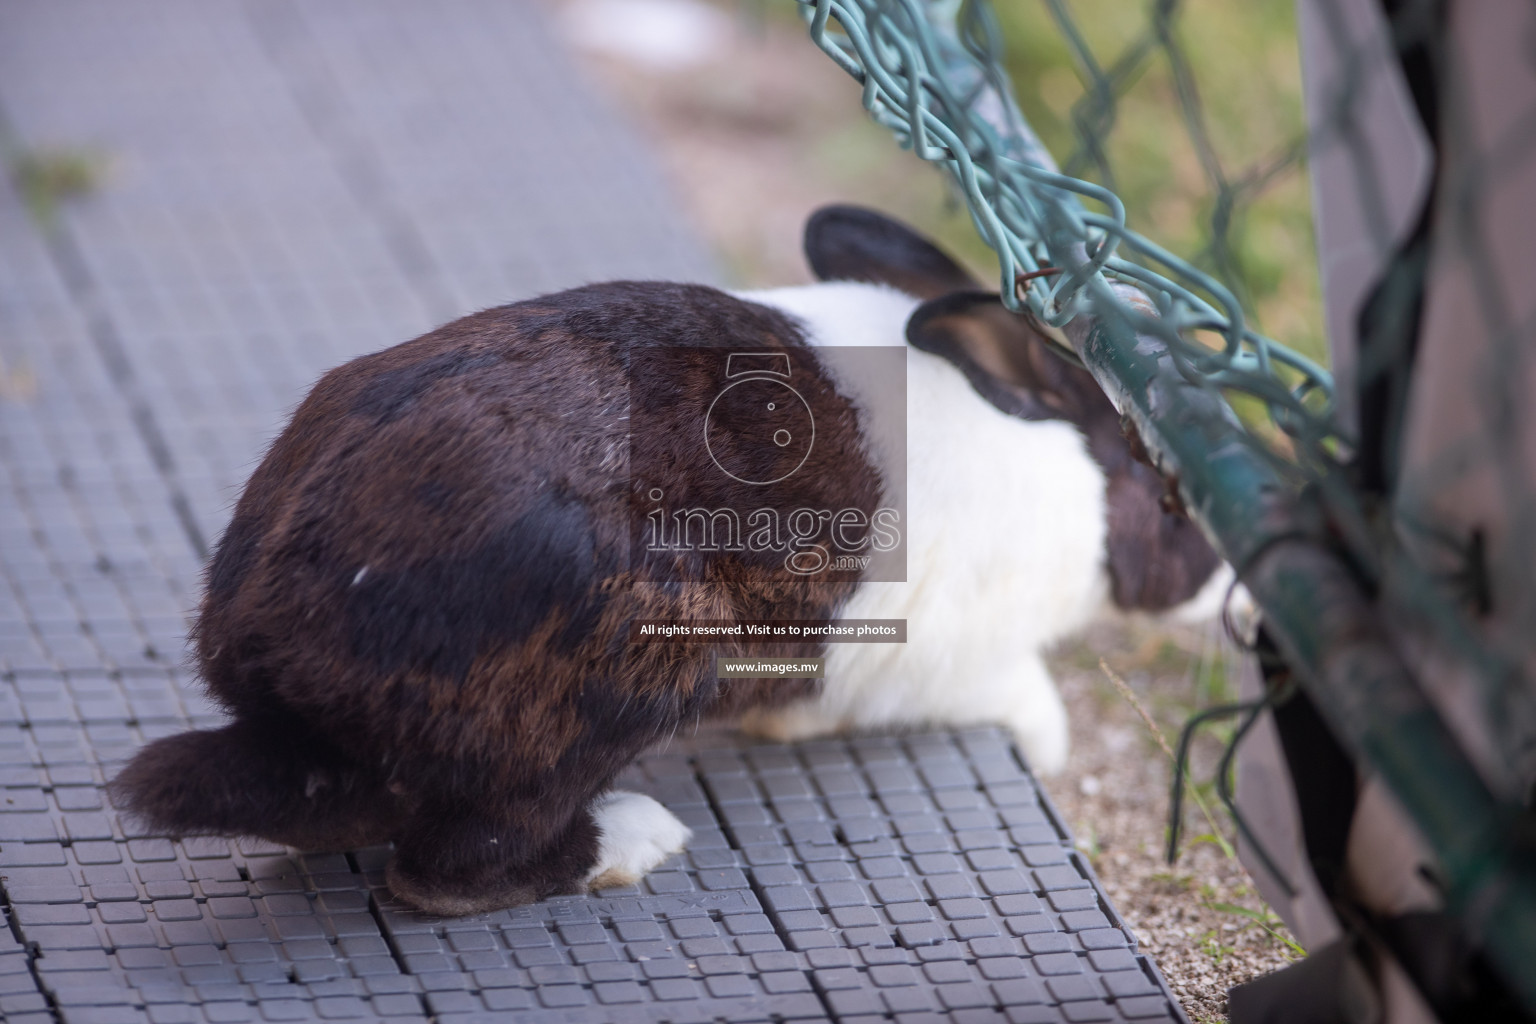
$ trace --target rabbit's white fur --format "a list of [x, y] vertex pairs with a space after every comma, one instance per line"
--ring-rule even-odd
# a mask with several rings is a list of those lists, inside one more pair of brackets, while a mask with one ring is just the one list
[[586, 877], [586, 885], [593, 890], [633, 884], [670, 856], [680, 852], [692, 836], [692, 831], [656, 800], [644, 794], [615, 790], [598, 798], [592, 805], [593, 818], [599, 833], [599, 849], [597, 861]]
[[[801, 738], [844, 730], [885, 726], [1000, 722], [1012, 728], [1033, 768], [1049, 774], [1064, 767], [1068, 746], [1067, 714], [1041, 657], [1048, 646], [1087, 625], [1106, 604], [1104, 478], [1076, 427], [1061, 421], [1028, 421], [1007, 415], [980, 398], [958, 368], [939, 357], [907, 346], [907, 583], [863, 582], [841, 613], [848, 618], [905, 618], [907, 644], [828, 644], [825, 689], [817, 699], [748, 716], [747, 729], [779, 739]], [[811, 344], [822, 347], [900, 345], [916, 299], [889, 288], [853, 282], [744, 293], [741, 298], [780, 309], [800, 320]], [[835, 353], [828, 353], [828, 368], [845, 394], [861, 407], [861, 382], [838, 372]], [[893, 456], [887, 440], [867, 436], [873, 460], [890, 479]]]

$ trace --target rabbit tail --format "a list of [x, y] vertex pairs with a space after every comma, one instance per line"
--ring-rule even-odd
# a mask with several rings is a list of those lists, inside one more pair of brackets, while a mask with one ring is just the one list
[[387, 841], [391, 823], [397, 819], [396, 797], [371, 773], [350, 762], [338, 749], [287, 717], [241, 717], [221, 729], [192, 731], [157, 740], [139, 751], [108, 788], [114, 804], [137, 818], [147, 834], [173, 836], [196, 835], [253, 836], [305, 850], [339, 850]]

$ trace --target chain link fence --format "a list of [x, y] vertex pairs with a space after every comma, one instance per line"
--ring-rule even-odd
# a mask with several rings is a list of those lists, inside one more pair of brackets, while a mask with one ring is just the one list
[[[1536, 529], [1536, 423], [1525, 399], [1536, 386], [1536, 288], [1536, 72], [1528, 56], [1536, 12], [1515, 0], [1297, 0], [1307, 114], [1281, 112], [1257, 158], [1225, 154], [1191, 47], [1231, 45], [1199, 23], [1234, 15], [1165, 0], [1141, 7], [1047, 0], [1032, 15], [1002, 8], [1022, 52], [1005, 53], [997, 13], [983, 3], [946, 0], [801, 0], [813, 41], [861, 85], [865, 108], [909, 150], [948, 171], [1000, 265], [1003, 298], [1093, 371], [1190, 512], [1236, 569], [1264, 611], [1265, 692], [1240, 712], [1239, 738], [1271, 709], [1288, 759], [1302, 857], [1283, 870], [1237, 817], [1262, 870], [1291, 897], [1288, 872], [1312, 874], [1346, 941], [1391, 953], [1369, 960], [1390, 1020], [1406, 1010], [1385, 977], [1394, 970], [1445, 1020], [1474, 1011], [1536, 1014], [1536, 857], [1529, 808], [1536, 771]], [[1286, 292], [1264, 262], [1266, 199], [1311, 177], [1319, 260], [1298, 259], [1279, 276], [1303, 282]], [[1196, 182], [1203, 197], [1159, 216], [1157, 183], [1124, 162], [1126, 138], [1151, 134], [1141, 153], [1184, 152], [1167, 191]], [[1041, 47], [1067, 53], [1080, 93], [1068, 108], [1042, 101]], [[1321, 267], [1321, 312], [1289, 318], [1293, 347], [1260, 333], [1254, 312], [1304, 309]], [[1395, 893], [1371, 896], [1370, 864], [1411, 848]], [[1432, 947], [1460, 951], [1441, 960], [1453, 982], [1428, 977]], [[1325, 323], [1334, 374], [1319, 365], [1315, 321]], [[1148, 88], [1166, 95], [1153, 115], [1137, 96]], [[1433, 942], [1402, 921], [1429, 914]], [[1339, 767], [1332, 776], [1302, 762], [1309, 756]], [[1376, 813], [1373, 788], [1389, 795]]]

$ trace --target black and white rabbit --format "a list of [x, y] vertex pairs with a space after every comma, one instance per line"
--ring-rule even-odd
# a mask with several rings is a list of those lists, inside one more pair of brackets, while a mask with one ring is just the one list
[[[1111, 610], [1153, 612], [1171, 621], [1197, 622], [1214, 617], [1231, 596], [1233, 577], [1188, 517], [1164, 511], [1166, 484], [1130, 447], [1118, 413], [1087, 370], [1053, 353], [1053, 346], [938, 250], [882, 216], [850, 206], [821, 210], [807, 226], [806, 253], [821, 284], [741, 294], [742, 298], [784, 311], [805, 325], [812, 346], [875, 345], [900, 333], [907, 338], [907, 432], [908, 570], [905, 583], [864, 582], [840, 611], [845, 617], [906, 619], [905, 645], [828, 645], [825, 687], [786, 705], [752, 709], [741, 722], [747, 731], [780, 741], [899, 725], [1000, 723], [1010, 727], [1036, 771], [1049, 775], [1065, 767], [1069, 738], [1066, 712], [1044, 662], [1045, 651]], [[1247, 607], [1246, 592], [1238, 588], [1235, 605]]]
[[[1209, 599], [1221, 566], [1194, 526], [1161, 510], [1162, 481], [1130, 454], [1114, 410], [1093, 383], [925, 239], [873, 211], [831, 206], [809, 221], [805, 249], [822, 285], [736, 295], [697, 285], [621, 282], [590, 286], [482, 312], [325, 374], [251, 477], [209, 568], [194, 638], [203, 679], [232, 722], [152, 742], [112, 782], [113, 800], [161, 833], [253, 835], [311, 850], [393, 842], [387, 881], [398, 896], [431, 913], [467, 914], [635, 880], [685, 844], [689, 830], [650, 797], [610, 790], [615, 777], [644, 747], [697, 718], [747, 715], [753, 728], [788, 737], [882, 724], [1005, 722], [1038, 768], [1057, 769], [1066, 755], [1066, 718], [1039, 652], [1086, 622], [1107, 603], [1157, 610]], [[637, 551], [635, 526], [657, 493], [691, 508], [841, 509], [870, 522], [903, 458], [907, 465], [906, 583], [877, 583], [825, 567], [786, 579], [781, 551], [695, 549]], [[746, 443], [747, 427], [724, 423], [703, 460], [699, 424], [715, 412], [723, 350], [794, 358], [796, 392], [815, 424], [815, 445]], [[823, 620], [840, 617], [908, 619], [908, 644], [631, 642], [639, 621]], [[907, 338], [907, 452], [869, 425], [867, 390], [833, 348], [900, 345]], [[827, 680], [719, 680], [713, 657], [824, 655]], [[648, 375], [647, 350], [671, 352], [666, 371]], [[641, 488], [629, 470], [642, 459], [650, 475]]]

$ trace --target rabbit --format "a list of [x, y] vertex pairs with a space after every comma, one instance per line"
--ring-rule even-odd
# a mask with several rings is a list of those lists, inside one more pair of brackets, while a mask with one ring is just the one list
[[907, 643], [870, 649], [835, 643], [826, 649], [826, 686], [786, 705], [750, 709], [739, 724], [749, 733], [783, 742], [876, 727], [1001, 723], [1011, 728], [1035, 771], [1051, 776], [1066, 765], [1069, 736], [1066, 711], [1045, 666], [1044, 650], [1111, 612], [1150, 613], [1171, 621], [1198, 622], [1250, 608], [1247, 595], [1192, 521], [1166, 509], [1167, 488], [1094, 378], [940, 251], [872, 211], [837, 206], [820, 211], [807, 226], [806, 253], [818, 280], [837, 283], [745, 293], [743, 298], [791, 313], [809, 325], [813, 344], [873, 344], [900, 325], [908, 341], [909, 574], [905, 583], [864, 582], [840, 611], [849, 618], [900, 618], [908, 621]]
[[[140, 750], [111, 783], [112, 801], [160, 835], [244, 834], [311, 851], [393, 843], [385, 878], [394, 895], [428, 913], [461, 916], [636, 881], [687, 843], [690, 829], [651, 797], [611, 789], [616, 776], [647, 746], [707, 716], [790, 737], [889, 723], [1003, 721], [1015, 730], [1030, 761], [1049, 769], [1065, 758], [1065, 715], [1038, 653], [1104, 604], [1165, 610], [1199, 597], [1220, 563], [1191, 524], [1160, 509], [1161, 480], [1131, 456], [1113, 408], [1088, 378], [921, 235], [873, 211], [841, 205], [816, 212], [804, 240], [818, 286], [736, 294], [698, 285], [649, 282], [598, 283], [481, 312], [324, 374], [252, 474], [210, 562], [191, 639], [202, 678], [230, 723], [159, 739]], [[866, 580], [863, 570], [793, 562], [818, 548], [663, 546], [643, 540], [648, 507], [663, 493], [689, 508], [768, 506], [769, 518], [833, 508], [869, 525], [879, 520], [901, 470], [909, 469], [905, 583]], [[725, 636], [668, 643], [634, 642], [641, 622], [827, 620], [842, 617], [907, 618], [910, 643], [879, 645]], [[911, 452], [869, 416], [870, 389], [838, 351], [849, 346], [903, 346]], [[826, 679], [720, 679], [711, 657], [826, 655]], [[737, 396], [783, 385], [793, 363], [795, 402], [756, 404], [750, 422], [723, 398], [721, 356], [758, 364]]]

